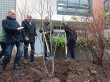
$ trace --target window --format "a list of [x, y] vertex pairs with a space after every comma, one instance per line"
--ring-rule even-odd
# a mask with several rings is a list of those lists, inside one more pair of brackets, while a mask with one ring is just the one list
[[74, 6], [79, 7], [80, 3], [79, 5], [79, 0], [68, 0], [68, 6]]
[[90, 8], [89, 7], [89, 1], [87, 0], [80, 0], [80, 7]]
[[83, 15], [83, 13], [87, 13], [88, 15], [92, 13], [92, 0], [57, 0], [57, 14], [70, 15], [77, 15], [75, 14]]
[[67, 6], [67, 0], [58, 0], [58, 5], [61, 6]]
[[109, 10], [109, 0], [104, 0], [104, 8], [105, 12], [108, 12]]
[[77, 10], [74, 8], [66, 8], [66, 11], [69, 12], [75, 12]]

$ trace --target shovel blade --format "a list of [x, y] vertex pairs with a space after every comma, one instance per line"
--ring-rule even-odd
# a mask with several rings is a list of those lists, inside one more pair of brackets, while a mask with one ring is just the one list
[[51, 60], [52, 58], [50, 56], [50, 52], [48, 52], [48, 57], [45, 57], [46, 60]]
[[70, 61], [70, 58], [67, 57], [67, 53], [65, 56], [66, 56], [66, 60], [64, 61]]
[[51, 60], [53, 58], [49, 57], [44, 58], [47, 60]]
[[65, 58], [67, 59], [63, 61], [70, 61], [70, 58]]

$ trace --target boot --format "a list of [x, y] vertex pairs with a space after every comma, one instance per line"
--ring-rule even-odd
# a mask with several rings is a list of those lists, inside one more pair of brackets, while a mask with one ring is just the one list
[[26, 60], [24, 60], [24, 63], [27, 64], [29, 62]]
[[3, 73], [5, 69], [6, 68], [2, 66], [0, 69], [0, 73]]
[[20, 67], [18, 65], [14, 65], [13, 69], [14, 68], [16, 70], [20, 70]]

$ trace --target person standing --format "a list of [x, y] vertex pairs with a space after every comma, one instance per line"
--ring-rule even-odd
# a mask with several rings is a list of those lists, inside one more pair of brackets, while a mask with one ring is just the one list
[[66, 35], [67, 41], [67, 45], [69, 49], [71, 56], [71, 58], [75, 59], [73, 58], [75, 58], [74, 55], [74, 48], [77, 37], [77, 33], [75, 31], [74, 27], [69, 24], [71, 22], [64, 21], [63, 20], [62, 25], [64, 28]]
[[[41, 34], [43, 31], [46, 37], [46, 40], [49, 46], [49, 51], [51, 52], [51, 44], [50, 40], [51, 36], [50, 38], [50, 33], [53, 34], [54, 30], [53, 32], [53, 28], [50, 24], [50, 21], [48, 16], [46, 16], [45, 19], [45, 21], [42, 27], [39, 31], [40, 31]], [[43, 40], [44, 44], [44, 50], [45, 60], [49, 59], [48, 58], [47, 53], [47, 48], [46, 43], [43, 39], [45, 39], [43, 37], [42, 35], [42, 41]], [[52, 53], [50, 53], [50, 54], [51, 54]]]
[[24, 44], [25, 45], [24, 50], [24, 55], [25, 63], [27, 63], [28, 57], [28, 47], [30, 43], [31, 49], [31, 56], [30, 54], [31, 58], [31, 62], [35, 61], [34, 60], [34, 54], [35, 46], [34, 48], [35, 44], [35, 38], [37, 38], [36, 27], [35, 23], [32, 21], [32, 16], [31, 15], [27, 15], [27, 19], [26, 19], [22, 21], [22, 25], [24, 28], [25, 41]]
[[20, 68], [18, 65], [21, 57], [22, 51], [22, 43], [20, 43], [24, 41], [22, 29], [25, 27], [20, 27], [20, 26], [16, 20], [15, 17], [16, 14], [14, 10], [10, 10], [9, 12], [8, 10], [8, 15], [6, 19], [2, 20], [2, 26], [3, 28], [6, 32], [6, 50], [4, 56], [2, 60], [2, 67], [0, 68], [0, 72], [4, 72], [5, 69], [7, 65], [10, 61], [12, 50], [14, 45], [16, 45], [17, 49], [16, 58], [15, 56], [14, 64], [13, 68], [17, 70], [21, 69]]
[[6, 48], [6, 33], [4, 29], [2, 28], [0, 36], [0, 43], [2, 51], [1, 49], [0, 53], [0, 58], [4, 55]]

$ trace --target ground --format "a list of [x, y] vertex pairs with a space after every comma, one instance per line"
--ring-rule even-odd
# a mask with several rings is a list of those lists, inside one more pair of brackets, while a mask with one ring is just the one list
[[[11, 61], [7, 66], [6, 71], [5, 69], [4, 73], [0, 73], [0, 82], [110, 82], [110, 64], [108, 63], [104, 63], [104, 67], [101, 67], [90, 62], [91, 61], [83, 60], [76, 60], [70, 59], [72, 60], [65, 62], [67, 61], [63, 61], [66, 59], [55, 59], [55, 72], [53, 77], [52, 78], [48, 78], [48, 76], [44, 68], [44, 64], [41, 57], [36, 57], [35, 62], [31, 63], [33, 62], [28, 61], [28, 64], [24, 64], [24, 62], [23, 58], [21, 59], [20, 64], [21, 70], [14, 70], [13, 67], [13, 62], [14, 56], [13, 58], [12, 56]], [[51, 61], [46, 61], [47, 66], [50, 74], [51, 71]], [[1, 63], [1, 59], [0, 61]]]

